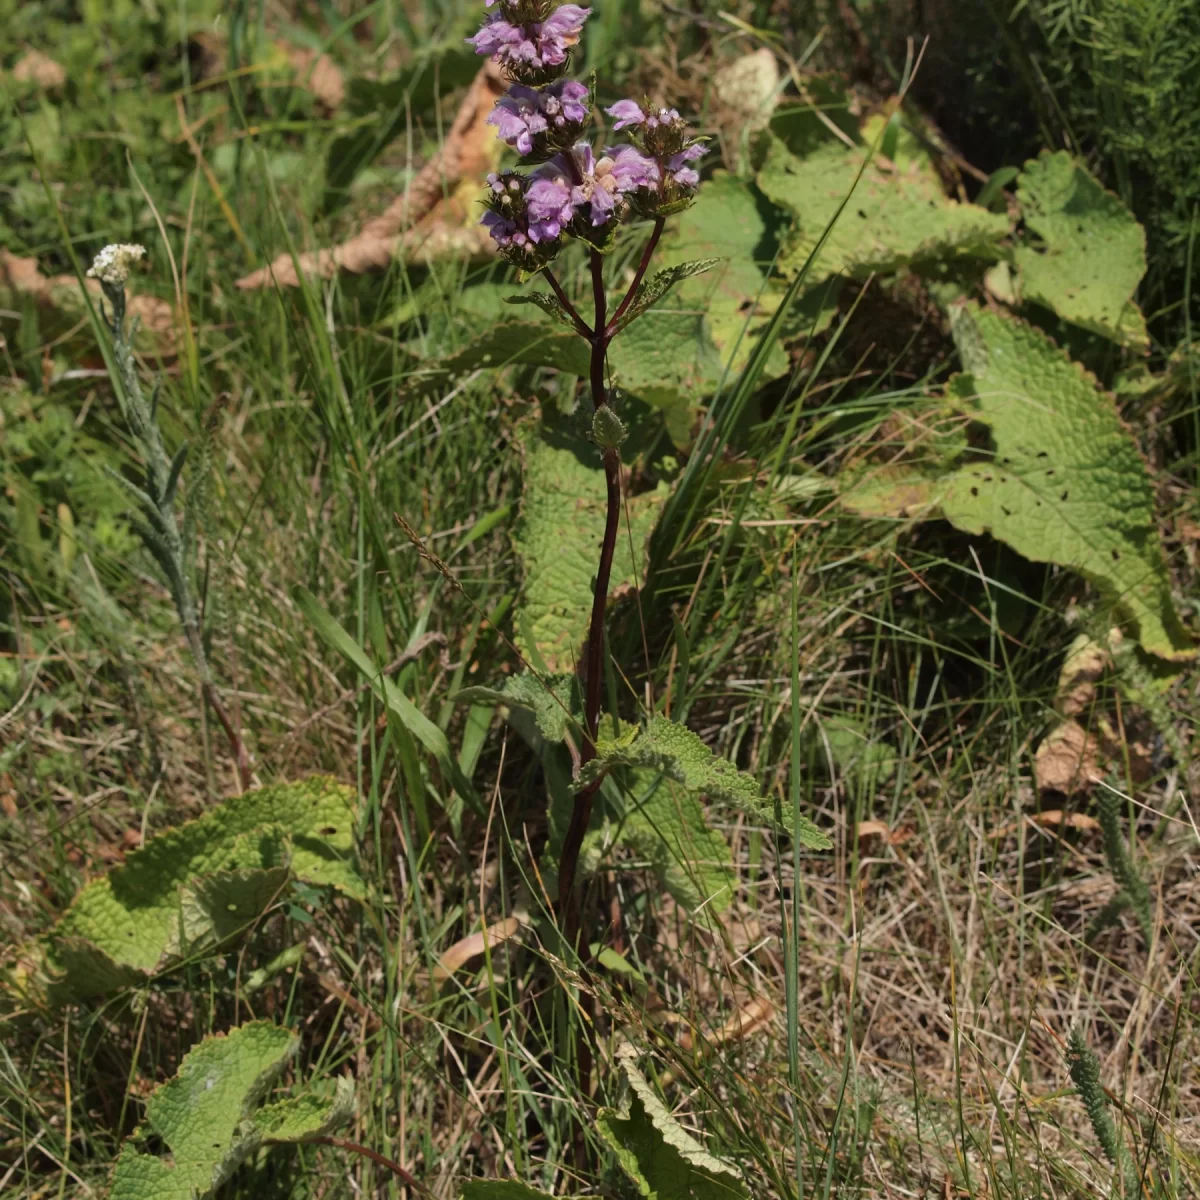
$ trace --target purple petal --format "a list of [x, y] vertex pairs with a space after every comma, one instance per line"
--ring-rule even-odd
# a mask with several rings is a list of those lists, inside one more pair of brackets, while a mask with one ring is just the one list
[[573, 4], [564, 4], [554, 11], [541, 25], [540, 32], [556, 37], [577, 37], [592, 10]]
[[617, 118], [614, 130], [620, 130], [629, 125], [637, 125], [643, 123], [646, 118], [641, 108], [633, 101], [629, 99], [624, 99], [605, 110], [607, 114]]

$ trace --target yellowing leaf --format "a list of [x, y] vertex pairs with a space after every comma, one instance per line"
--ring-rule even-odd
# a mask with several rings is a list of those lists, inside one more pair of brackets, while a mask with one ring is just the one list
[[[267, 1022], [253, 1022], [204, 1039], [185, 1056], [175, 1077], [150, 1094], [143, 1123], [124, 1143], [114, 1171], [109, 1200], [204, 1200], [265, 1142], [292, 1142], [327, 1132], [349, 1119], [354, 1107], [354, 1089], [350, 1079], [339, 1079], [333, 1097], [326, 1098], [310, 1092], [259, 1109], [263, 1097], [298, 1048], [300, 1039], [286, 1029]], [[166, 1155], [151, 1149], [157, 1142], [166, 1147]]]
[[1105, 190], [1096, 179], [1064, 150], [1027, 162], [1018, 179], [1018, 196], [1026, 228], [1038, 239], [1025, 239], [1014, 248], [1014, 261], [1020, 275], [1020, 299], [1045, 305], [1067, 321], [1112, 340], [1143, 349], [1148, 343], [1145, 320], [1132, 299], [1146, 268], [1145, 232], [1119, 198]]

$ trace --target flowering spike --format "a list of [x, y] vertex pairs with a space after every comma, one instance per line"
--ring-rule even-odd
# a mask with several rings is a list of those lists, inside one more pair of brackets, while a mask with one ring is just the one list
[[592, 9], [566, 3], [557, 7], [546, 0], [498, 0], [499, 9], [486, 15], [483, 26], [473, 37], [466, 39], [478, 53], [488, 55], [506, 70], [511, 78], [523, 84], [535, 85], [552, 81], [565, 73], [571, 49], [579, 42], [581, 30]]

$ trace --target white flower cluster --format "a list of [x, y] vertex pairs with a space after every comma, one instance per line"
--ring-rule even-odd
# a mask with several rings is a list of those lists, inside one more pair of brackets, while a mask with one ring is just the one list
[[86, 274], [90, 277], [97, 278], [102, 283], [114, 286], [123, 286], [129, 276], [132, 266], [146, 254], [146, 248], [138, 244], [109, 244], [95, 258], [92, 266]]

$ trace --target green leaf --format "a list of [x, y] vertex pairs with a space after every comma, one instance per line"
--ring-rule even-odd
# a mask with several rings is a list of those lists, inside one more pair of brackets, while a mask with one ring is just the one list
[[729, 846], [722, 833], [709, 827], [699, 797], [658, 771], [636, 770], [629, 772], [625, 817], [614, 829], [616, 838], [650, 861], [667, 891], [687, 913], [721, 913], [732, 903], [736, 881]]
[[[722, 170], [705, 183], [702, 201], [681, 215], [662, 241], [658, 258], [668, 268], [695, 259], [719, 258], [719, 265], [706, 278], [690, 278], [680, 283], [672, 299], [673, 306], [705, 313], [705, 327], [723, 367], [738, 373], [749, 359], [756, 329], [779, 306], [779, 293], [765, 286], [774, 251], [778, 214], [753, 186]], [[764, 374], [769, 378], [785, 373], [788, 368], [787, 355], [776, 345]]]
[[834, 768], [844, 776], [856, 779], [866, 793], [873, 791], [894, 775], [898, 757], [896, 749], [888, 742], [871, 738], [867, 726], [861, 721], [845, 714], [826, 718], [817, 726], [811, 726], [811, 739], [816, 751], [816, 762], [826, 765], [831, 757]]
[[615, 380], [621, 388], [662, 412], [672, 441], [681, 448], [690, 444], [692, 427], [700, 410], [701, 401], [715, 392], [723, 376], [723, 364], [709, 334], [705, 312], [701, 309], [678, 310], [661, 307], [648, 312], [612, 342], [608, 357]]
[[360, 899], [365, 888], [352, 862], [355, 806], [352, 790], [327, 777], [254, 790], [229, 800], [201, 817], [161, 834], [130, 854], [124, 864], [84, 888], [48, 936], [41, 964], [49, 978], [45, 999], [55, 1005], [139, 983], [190, 956], [211, 951], [244, 934], [267, 907], [285, 893], [292, 881], [333, 888]]
[[615, 327], [614, 334], [622, 330], [666, 296], [676, 284], [686, 279], [706, 273], [720, 262], [719, 258], [683, 262], [658, 271], [655, 275], [641, 283], [631, 304]]
[[[299, 1047], [299, 1038], [286, 1029], [268, 1022], [253, 1022], [204, 1039], [184, 1056], [176, 1076], [150, 1094], [142, 1124], [123, 1144], [114, 1172], [108, 1200], [204, 1200], [267, 1141], [292, 1142], [325, 1134], [348, 1120], [354, 1109], [354, 1086], [348, 1078], [339, 1079], [332, 1099], [308, 1092], [260, 1109], [261, 1101]], [[156, 1152], [160, 1142], [167, 1153]]]
[[495, 369], [513, 365], [549, 366], [586, 378], [589, 368], [589, 347], [576, 333], [560, 331], [543, 321], [508, 320], [492, 324], [486, 333], [456, 353], [413, 370], [405, 378], [405, 390], [410, 393], [423, 393], [442, 390], [459, 382], [475, 370]]
[[540, 679], [532, 673], [523, 673], [506, 680], [501, 690], [478, 686], [462, 689], [453, 696], [454, 703], [486, 703], [527, 710], [533, 714], [541, 736], [550, 742], [559, 743], [564, 741], [570, 728], [580, 726], [582, 709], [577, 675], [553, 675]]
[[1018, 179], [1017, 193], [1026, 229], [1036, 237], [1023, 240], [1013, 249], [1014, 262], [1020, 273], [1020, 299], [1044, 305], [1067, 321], [1109, 339], [1139, 349], [1149, 345], [1145, 321], [1132, 299], [1146, 269], [1145, 232], [1119, 198], [1104, 189], [1086, 169], [1063, 150], [1028, 161]]
[[1130, 619], [1142, 648], [1167, 659], [1184, 659], [1195, 652], [1174, 608], [1168, 571], [1156, 524], [1153, 483], [1133, 437], [1122, 423], [1112, 398], [1038, 330], [1000, 314], [970, 305], [954, 310], [951, 326], [969, 375], [957, 378], [950, 394], [967, 415], [989, 427], [994, 451], [985, 460], [967, 461], [945, 479], [939, 500], [943, 514], [957, 527], [971, 533], [989, 532], [1029, 559], [1068, 567], [1092, 581]]
[[372, 689], [407, 729], [437, 761], [445, 777], [461, 798], [481, 813], [483, 808], [473, 787], [457, 763], [444, 732], [418, 709], [414, 703], [389, 679], [385, 677], [366, 653], [305, 588], [299, 587], [293, 592], [296, 603], [323, 639], [357, 669]]
[[[654, 716], [643, 729], [607, 742], [602, 739], [597, 744], [597, 756], [581, 769], [578, 784], [582, 788], [615, 766], [627, 766], [658, 771], [681, 784], [689, 791], [725, 801], [761, 820], [774, 820], [773, 806], [761, 793], [753, 776], [739, 770], [729, 761], [714, 754], [694, 732], [664, 717]], [[812, 823], [802, 817], [802, 840], [805, 845], [815, 849], [827, 849], [831, 844], [827, 837]]]
[[[556, 445], [538, 437], [527, 446], [522, 514], [513, 539], [526, 575], [516, 623], [518, 647], [528, 655], [530, 635], [549, 672], [571, 672], [587, 634], [593, 596], [592, 581], [595, 575], [605, 523], [607, 501], [604, 474], [594, 450]], [[644, 578], [644, 549], [667, 490], [662, 483], [655, 491], [628, 497], [624, 502], [610, 584], [610, 595], [631, 586], [637, 580]]]
[[463, 1182], [461, 1194], [462, 1200], [553, 1200], [549, 1194], [517, 1181], [468, 1180]]
[[758, 186], [768, 198], [793, 214], [797, 220], [780, 256], [780, 271], [790, 275], [800, 270], [847, 195], [851, 197], [811, 268], [810, 286], [835, 273], [861, 278], [876, 272], [889, 272], [920, 262], [976, 257], [991, 261], [1000, 257], [999, 242], [1009, 231], [1008, 217], [947, 198], [927, 160], [915, 154], [890, 168], [878, 159], [868, 164], [858, 179], [865, 151], [829, 141], [802, 159], [795, 156], [781, 140], [771, 135], [762, 168], [757, 175]]
[[553, 293], [535, 292], [526, 294], [512, 295], [505, 298], [505, 303], [512, 305], [530, 304], [538, 307], [549, 315], [575, 332], [575, 323], [562, 302]]
[[597, 1116], [597, 1130], [614, 1151], [620, 1165], [643, 1197], [655, 1200], [743, 1200], [751, 1194], [734, 1166], [708, 1152], [705, 1147], [681, 1126], [633, 1064], [628, 1047], [620, 1057], [630, 1093], [627, 1105], [621, 1109], [603, 1108]]

